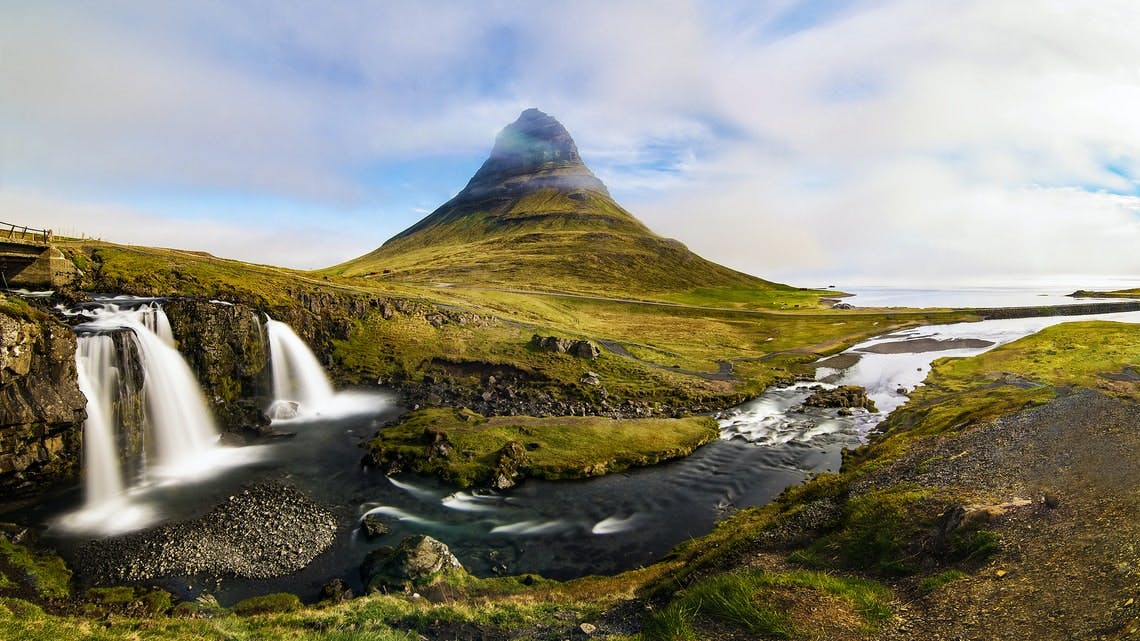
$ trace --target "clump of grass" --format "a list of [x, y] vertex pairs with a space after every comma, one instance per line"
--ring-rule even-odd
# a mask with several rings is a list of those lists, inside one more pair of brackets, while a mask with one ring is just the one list
[[292, 612], [301, 609], [302, 603], [297, 595], [289, 593], [272, 593], [250, 597], [238, 602], [232, 608], [233, 612], [241, 616], [259, 615], [263, 614]]
[[969, 576], [965, 573], [956, 569], [950, 569], [933, 576], [926, 578], [919, 582], [918, 588], [921, 593], [925, 594], [929, 594], [954, 581]]

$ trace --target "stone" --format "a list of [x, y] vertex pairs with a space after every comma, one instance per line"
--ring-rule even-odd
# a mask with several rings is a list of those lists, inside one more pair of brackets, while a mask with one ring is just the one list
[[396, 547], [384, 546], [376, 549], [367, 556], [361, 566], [361, 576], [369, 590], [396, 589], [410, 589], [410, 586], [429, 584], [442, 573], [464, 570], [463, 566], [451, 552], [447, 545], [429, 536], [421, 534], [407, 537]]
[[320, 600], [335, 603], [339, 603], [350, 600], [354, 597], [354, 593], [347, 583], [341, 579], [337, 578], [331, 580], [323, 585], [319, 596]]
[[535, 348], [555, 353], [567, 353], [577, 357], [589, 360], [595, 360], [600, 354], [600, 349], [589, 341], [581, 340], [574, 341], [570, 339], [552, 336], [541, 336], [536, 334], [531, 337], [530, 344]]
[[391, 530], [389, 523], [385, 520], [383, 516], [378, 514], [366, 514], [361, 521], [361, 528], [368, 537], [373, 538], [379, 537], [388, 534]]
[[580, 624], [579, 629], [584, 635], [589, 636], [593, 635], [597, 631], [597, 627], [593, 624], [584, 622], [585, 623]]
[[582, 384], [593, 386], [599, 386], [601, 382], [598, 374], [592, 371], [588, 371], [579, 379]]
[[868, 397], [865, 389], [858, 386], [842, 386], [832, 389], [817, 389], [810, 397], [804, 401], [804, 406], [815, 407], [840, 408], [863, 408], [873, 412], [877, 412], [874, 401]]
[[517, 441], [509, 441], [497, 454], [497, 461], [492, 476], [491, 486], [496, 489], [502, 490], [514, 487], [523, 476], [523, 469], [530, 460], [525, 446]]

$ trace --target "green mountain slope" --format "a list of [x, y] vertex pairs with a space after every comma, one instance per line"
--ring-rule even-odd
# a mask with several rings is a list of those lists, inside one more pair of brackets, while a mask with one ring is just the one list
[[604, 184], [583, 164], [571, 136], [557, 120], [535, 109], [529, 109], [500, 133], [488, 159], [461, 192], [424, 219], [366, 255], [325, 270], [328, 274], [426, 284], [447, 284], [539, 290], [691, 302], [731, 301], [769, 306], [777, 300], [816, 298], [821, 292], [807, 293], [732, 270], [697, 256], [678, 241], [658, 236], [612, 199]]

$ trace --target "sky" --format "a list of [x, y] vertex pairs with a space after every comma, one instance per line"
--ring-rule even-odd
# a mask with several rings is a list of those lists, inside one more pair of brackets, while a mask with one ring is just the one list
[[559, 118], [576, 141], [583, 158], [623, 206], [661, 235], [677, 238], [704, 257], [758, 276], [798, 284], [985, 284], [1140, 276], [1140, 5], [1132, 0], [882, 0], [455, 2], [104, 1], [96, 3], [0, 0], [0, 220], [117, 242], [193, 249], [247, 261], [308, 269], [329, 266], [367, 253], [456, 194], [485, 159], [499, 130], [531, 106]]

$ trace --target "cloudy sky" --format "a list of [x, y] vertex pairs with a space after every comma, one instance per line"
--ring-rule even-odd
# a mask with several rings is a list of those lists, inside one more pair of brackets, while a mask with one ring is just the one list
[[529, 106], [558, 117], [575, 138], [585, 160], [621, 203], [659, 233], [680, 239], [700, 254], [744, 271], [797, 284], [935, 282], [981, 284], [1025, 278], [1137, 276], [1140, 270], [1140, 6], [1132, 0], [1083, 2], [1057, 0], [640, 2], [313, 2], [241, 1], [67, 3], [0, 0], [0, 220], [123, 242], [204, 250], [225, 257], [304, 268], [332, 265], [371, 250], [454, 195], [480, 165], [499, 130]]

